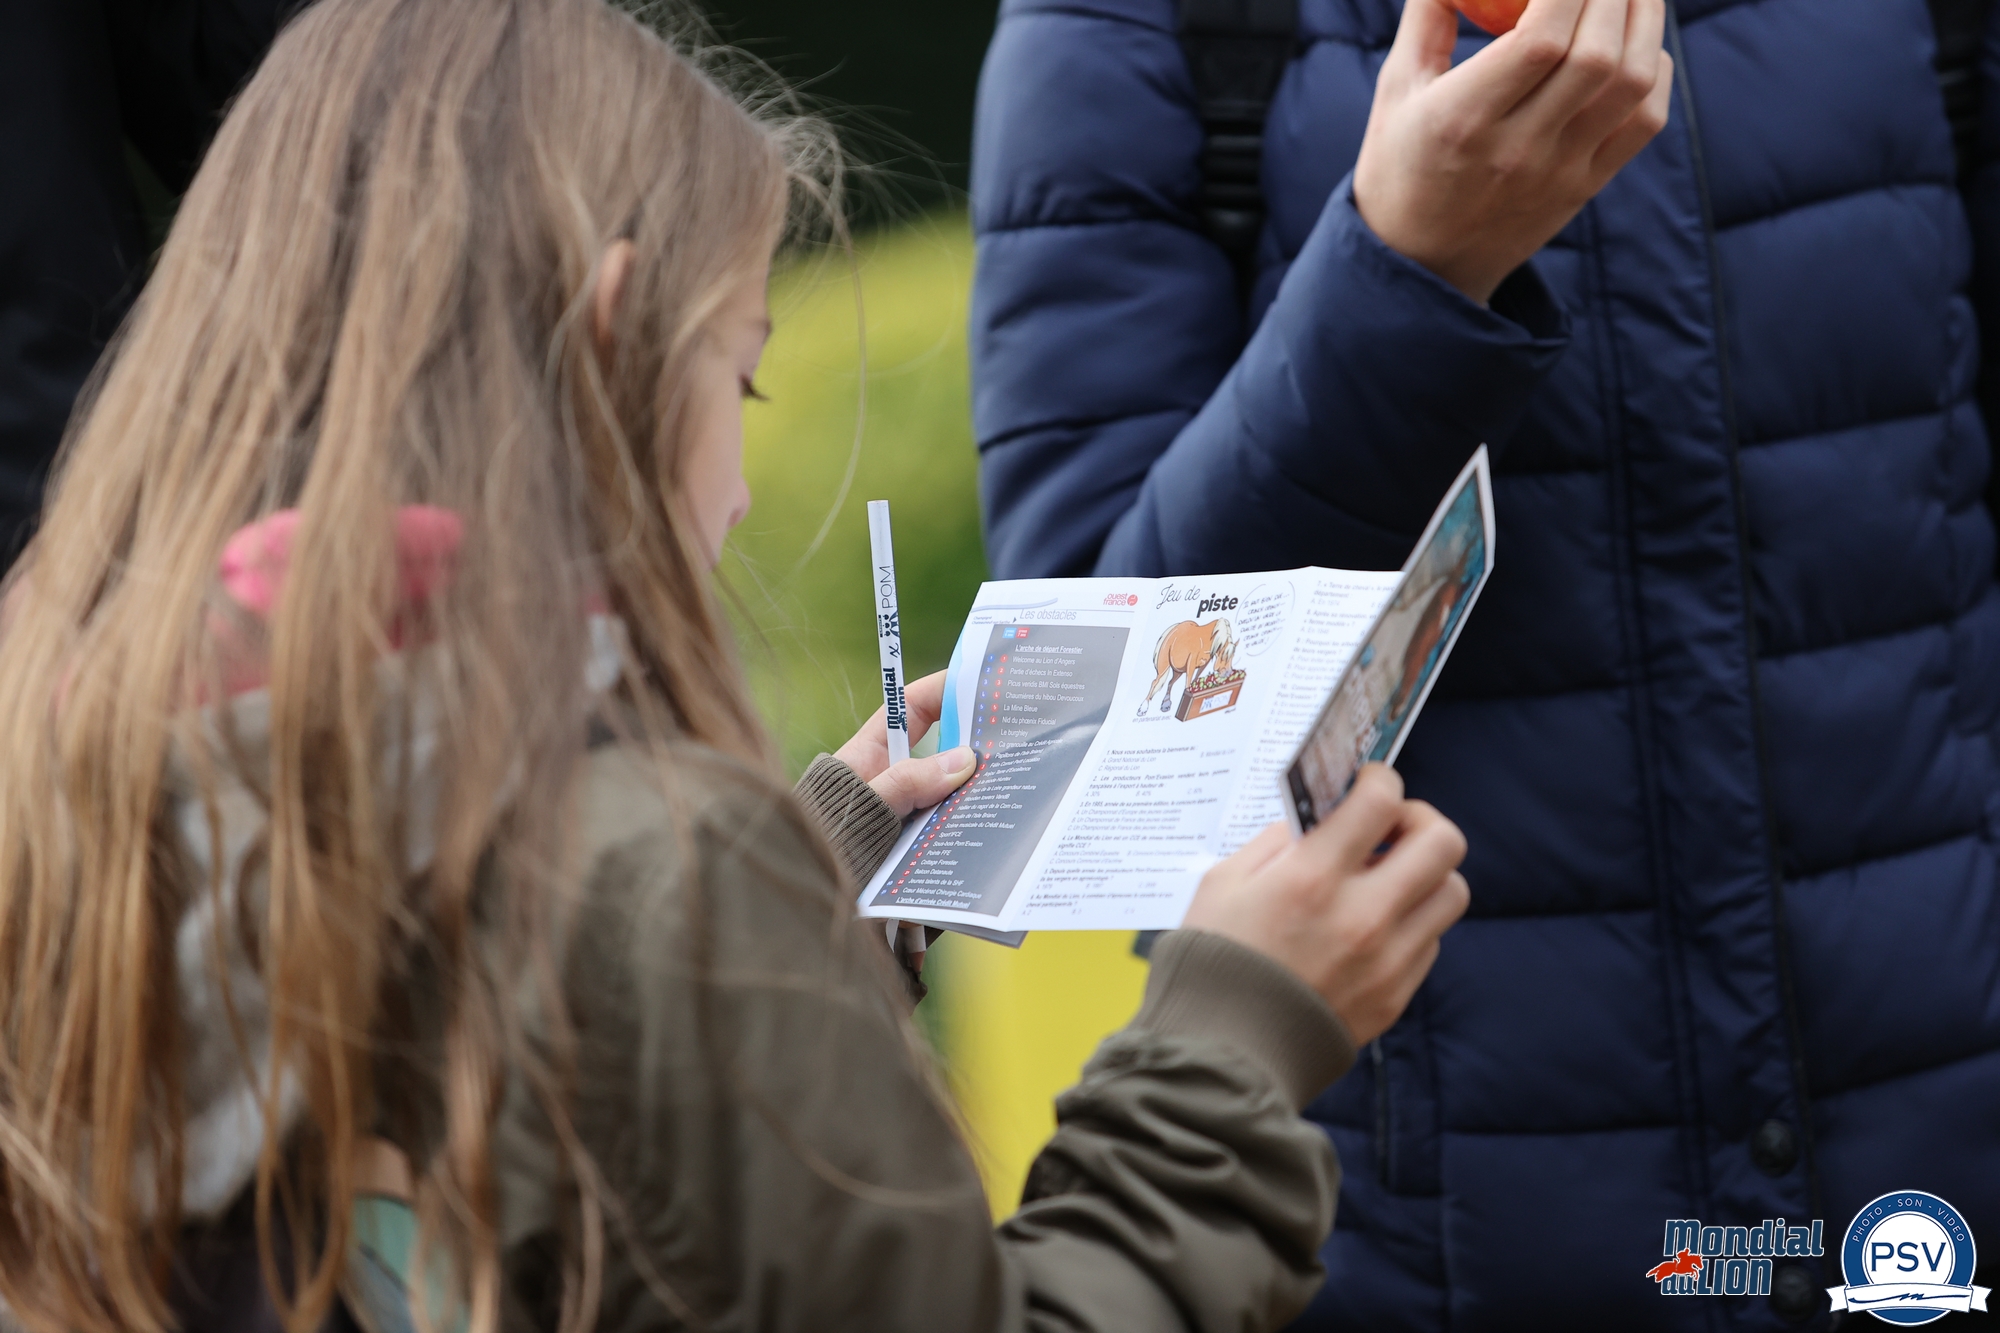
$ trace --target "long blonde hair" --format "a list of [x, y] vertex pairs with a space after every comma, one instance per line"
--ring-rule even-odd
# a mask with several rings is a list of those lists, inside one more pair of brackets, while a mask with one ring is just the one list
[[[288, 28], [232, 109], [184, 203], [149, 285], [77, 416], [39, 536], [9, 586], [0, 677], [0, 1295], [27, 1326], [75, 1332], [161, 1329], [185, 1163], [172, 933], [191, 896], [224, 887], [190, 879], [167, 832], [163, 767], [179, 749], [196, 755], [210, 821], [229, 746], [205, 743], [197, 720], [219, 677], [211, 617], [219, 552], [234, 529], [285, 507], [300, 513], [286, 589], [267, 626], [270, 732], [261, 897], [247, 928], [270, 1001], [274, 1066], [296, 1074], [305, 1109], [289, 1141], [278, 1142], [276, 1074], [263, 1087], [266, 1135], [256, 1180], [258, 1235], [270, 1276], [274, 1215], [307, 1241], [284, 1286], [293, 1328], [312, 1326], [333, 1300], [348, 1236], [356, 1147], [379, 1113], [370, 1055], [386, 1006], [420, 952], [442, 976], [441, 1143], [416, 1168], [423, 1230], [453, 1262], [474, 1330], [494, 1328], [500, 1284], [488, 1139], [505, 1070], [524, 1057], [503, 971], [534, 952], [562, 874], [563, 813], [585, 738], [584, 619], [599, 597], [625, 621], [625, 714], [642, 737], [688, 736], [768, 771], [771, 759], [674, 492], [689, 362], [725, 289], [769, 260], [796, 184], [787, 127], [746, 112], [691, 60], [597, 0], [321, 0]], [[454, 510], [466, 530], [450, 589], [427, 606], [436, 715], [434, 853], [418, 876], [405, 872], [406, 808], [381, 778], [400, 742], [377, 676], [396, 599], [394, 514], [411, 503]], [[607, 363], [587, 335], [587, 298], [606, 245], [623, 236], [637, 247]], [[591, 1315], [586, 1253], [564, 1304], [572, 1328]], [[472, 929], [497, 913], [504, 949], [483, 963]]]

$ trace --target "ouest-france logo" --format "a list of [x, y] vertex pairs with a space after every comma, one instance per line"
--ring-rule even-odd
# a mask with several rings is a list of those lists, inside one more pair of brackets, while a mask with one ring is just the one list
[[1985, 1311], [1989, 1288], [1970, 1284], [1976, 1269], [1976, 1248], [1970, 1229], [1954, 1207], [1936, 1195], [1908, 1189], [1884, 1194], [1863, 1207], [1843, 1235], [1840, 1252], [1844, 1286], [1829, 1288], [1833, 1309], [1869, 1313], [1879, 1320], [1900, 1325], [1924, 1325], [1952, 1312]]

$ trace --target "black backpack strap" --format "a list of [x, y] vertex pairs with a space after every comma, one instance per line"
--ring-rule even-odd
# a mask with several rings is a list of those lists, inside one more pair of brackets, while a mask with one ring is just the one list
[[1980, 62], [1989, 0], [1928, 0], [1937, 37], [1936, 69], [1952, 131], [1959, 183], [1966, 183], [1976, 166], [1981, 102]]
[[1204, 136], [1199, 207], [1204, 230], [1230, 256], [1241, 280], [1249, 276], [1266, 213], [1261, 181], [1263, 138], [1268, 107], [1297, 44], [1297, 0], [1179, 0], [1179, 37], [1193, 77]]

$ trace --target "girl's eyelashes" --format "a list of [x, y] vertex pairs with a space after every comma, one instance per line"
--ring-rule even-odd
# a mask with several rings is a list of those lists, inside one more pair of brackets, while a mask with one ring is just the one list
[[771, 400], [759, 388], [751, 376], [742, 376], [739, 381], [742, 397], [747, 400], [758, 402], [767, 402]]

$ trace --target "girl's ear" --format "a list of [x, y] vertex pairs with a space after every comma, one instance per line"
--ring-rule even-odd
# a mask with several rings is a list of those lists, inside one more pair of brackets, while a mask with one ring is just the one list
[[597, 277], [592, 297], [592, 324], [593, 342], [600, 356], [609, 359], [613, 349], [614, 317], [633, 263], [635, 251], [633, 241], [620, 237], [607, 248], [598, 266]]

